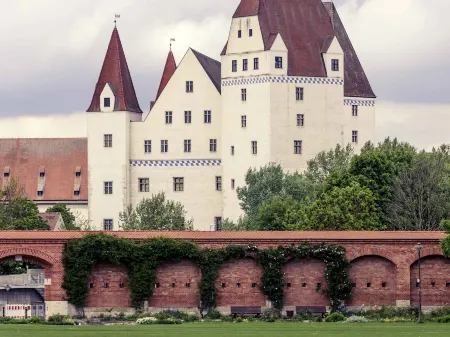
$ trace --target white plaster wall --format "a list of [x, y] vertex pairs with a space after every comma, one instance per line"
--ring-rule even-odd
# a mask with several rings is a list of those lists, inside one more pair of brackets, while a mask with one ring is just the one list
[[[358, 116], [352, 116], [352, 105], [344, 105], [344, 112], [346, 120], [345, 129], [345, 145], [351, 142], [354, 148], [356, 153], [359, 153], [364, 144], [369, 141], [375, 142], [375, 126], [376, 118], [375, 111], [376, 113], [375, 100], [373, 99], [368, 99], [352, 98], [346, 97], [346, 99], [352, 100], [356, 100], [358, 105]], [[352, 137], [352, 130], [358, 130], [358, 143], [356, 144], [352, 143]], [[373, 105], [367, 106], [366, 102], [369, 102]]]
[[[259, 20], [257, 16], [250, 16], [252, 17], [237, 18], [233, 18], [232, 21], [228, 41], [227, 54], [246, 53], [264, 50], [264, 44], [259, 23]], [[249, 29], [252, 28], [253, 32], [253, 36], [251, 38], [249, 35]], [[242, 32], [242, 37], [238, 39], [238, 32], [240, 29]]]
[[[327, 74], [327, 77], [332, 78], [344, 78], [344, 58], [343, 51], [336, 37], [335, 37], [330, 45], [327, 52], [322, 54], [324, 61]], [[332, 71], [332, 59], [339, 59], [339, 71]]]
[[[106, 112], [110, 112], [114, 111], [115, 103], [115, 96], [109, 84], [106, 84], [101, 94], [100, 99], [100, 106], [101, 111]], [[110, 98], [110, 107], [105, 107], [104, 104], [104, 98]]]

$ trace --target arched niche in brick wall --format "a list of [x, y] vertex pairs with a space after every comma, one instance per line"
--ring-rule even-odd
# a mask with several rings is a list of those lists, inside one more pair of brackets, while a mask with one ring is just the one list
[[217, 291], [217, 307], [240, 306], [244, 306], [248, 307], [253, 306], [266, 306], [266, 299], [261, 289], [261, 279], [263, 272], [262, 268], [253, 257], [247, 257], [246, 258], [237, 260], [231, 260], [224, 263], [219, 270], [219, 277], [215, 284]]
[[148, 300], [148, 306], [151, 308], [198, 308], [200, 301], [200, 292], [201, 274], [200, 270], [195, 263], [186, 259], [178, 261], [167, 261], [160, 264], [157, 270], [157, 277], [154, 284], [153, 295]]
[[329, 305], [329, 298], [323, 294], [323, 291], [327, 286], [325, 278], [325, 273], [326, 265], [324, 261], [314, 258], [306, 258], [302, 259], [292, 259], [287, 262], [283, 268], [285, 285], [284, 292], [284, 306], [325, 306]]
[[91, 308], [126, 308], [131, 307], [131, 292], [128, 286], [128, 268], [122, 264], [103, 261], [99, 261], [94, 264], [88, 284], [89, 290], [86, 303], [86, 307]]
[[351, 262], [350, 275], [351, 280], [356, 283], [356, 287], [353, 289], [352, 298], [348, 304], [350, 306], [359, 306], [363, 305], [367, 306], [378, 305], [396, 305], [396, 290], [397, 286], [396, 269], [396, 265], [390, 260], [384, 257], [375, 255], [368, 255], [366, 256], [360, 256]]
[[[422, 292], [422, 306], [450, 306], [450, 260], [439, 254], [440, 255], [431, 255], [421, 258], [421, 270]], [[411, 266], [410, 270], [411, 294], [411, 305], [418, 305], [418, 263], [416, 260]]]

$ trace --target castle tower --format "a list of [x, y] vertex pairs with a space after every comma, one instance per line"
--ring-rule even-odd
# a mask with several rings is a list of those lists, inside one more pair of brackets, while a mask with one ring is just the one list
[[117, 28], [114, 28], [90, 106], [87, 111], [89, 183], [89, 217], [94, 229], [109, 230], [115, 230], [119, 229], [118, 215], [130, 201], [130, 167], [129, 163], [130, 153], [130, 122], [142, 120], [142, 113], [138, 102], [122, 45]]
[[281, 165], [287, 171], [304, 171], [308, 160], [321, 151], [332, 148], [338, 144], [345, 145], [352, 143], [357, 149], [368, 140], [374, 140], [374, 95], [371, 88], [333, 4], [325, 4], [320, 0], [241, 0], [232, 20], [228, 41], [222, 52], [222, 137], [224, 218], [236, 219], [241, 213], [235, 187], [245, 185], [244, 176], [249, 167], [258, 168], [272, 162]]

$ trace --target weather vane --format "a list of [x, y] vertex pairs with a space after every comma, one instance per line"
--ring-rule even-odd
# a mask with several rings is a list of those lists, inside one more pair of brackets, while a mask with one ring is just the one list
[[175, 42], [176, 41], [175, 38], [170, 38], [170, 52], [172, 49], [172, 42]]
[[116, 28], [117, 19], [121, 17], [120, 16], [119, 14], [115, 14], [115, 18], [114, 23]]

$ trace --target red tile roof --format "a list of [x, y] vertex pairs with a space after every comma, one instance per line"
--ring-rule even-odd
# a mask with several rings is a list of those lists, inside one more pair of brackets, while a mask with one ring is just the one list
[[[333, 36], [337, 37], [345, 53], [345, 96], [354, 97], [375, 97], [370, 85], [346, 32], [333, 5], [323, 4], [321, 0], [241, 0], [233, 18], [252, 16], [258, 15], [265, 49], [269, 50], [277, 34], [281, 35], [288, 49], [288, 75], [297, 76], [326, 77], [326, 70], [323, 63], [322, 54]], [[225, 45], [222, 55], [226, 53], [227, 45]]]
[[[87, 138], [79, 138], [37, 139], [30, 138], [28, 139], [0, 139], [0, 180], [5, 180], [4, 173], [6, 166], [10, 168], [9, 178], [16, 178], [22, 184], [29, 199], [43, 201], [87, 201], [88, 197], [88, 165]], [[39, 181], [44, 182], [43, 197], [37, 197], [37, 189]], [[75, 185], [80, 185], [80, 196], [74, 196], [74, 189]], [[39, 178], [39, 172], [41, 168], [45, 168], [45, 178]], [[81, 168], [81, 177], [76, 177], [76, 171], [77, 167]]]
[[87, 111], [88, 112], [100, 112], [100, 96], [106, 84], [110, 85], [116, 97], [114, 111], [126, 111], [142, 113], [136, 95], [132, 80], [117, 28], [114, 28], [104, 61], [92, 100], [91, 104]]
[[161, 94], [171, 78], [175, 72], [177, 67], [175, 61], [172, 51], [170, 51], [167, 57], [164, 69], [162, 76], [157, 94], [156, 99], [157, 100]]
[[[238, 240], [251, 242], [252, 240], [259, 241], [274, 241], [274, 242], [294, 240], [301, 241], [365, 241], [375, 240], [382, 241], [411, 241], [416, 243], [420, 241], [438, 241], [443, 239], [447, 235], [443, 232], [363, 232], [343, 231], [339, 232], [333, 231], [309, 232], [305, 231], [285, 232], [256, 232], [252, 231], [242, 232], [233, 232], [222, 231], [214, 232], [192, 231], [123, 231], [119, 232], [101, 232], [102, 234], [115, 235], [123, 238], [132, 239], [143, 239], [163, 237], [175, 239], [179, 239], [199, 241], [229, 241]], [[5, 239], [39, 239], [64, 240], [80, 238], [86, 235], [100, 232], [59, 231], [58, 231], [0, 231], [0, 240]]]

